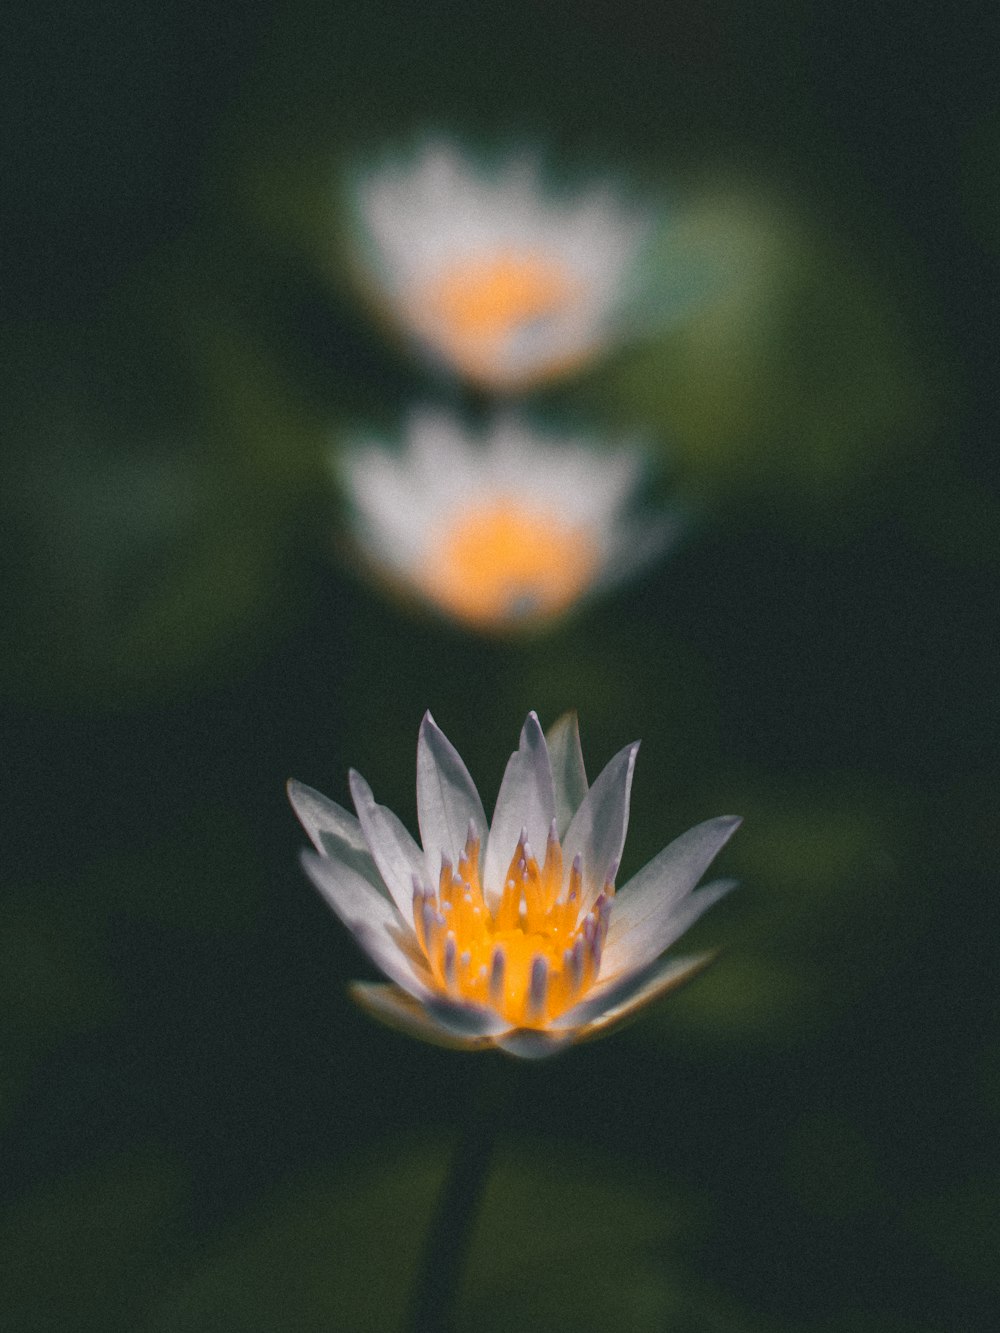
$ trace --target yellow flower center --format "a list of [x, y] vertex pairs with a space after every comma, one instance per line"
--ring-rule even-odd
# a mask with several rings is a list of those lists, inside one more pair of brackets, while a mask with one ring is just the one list
[[498, 628], [522, 620], [540, 619], [557, 614], [573, 603], [591, 582], [599, 559], [593, 541], [583, 529], [564, 523], [555, 516], [525, 509], [515, 499], [500, 497], [461, 514], [432, 547], [421, 575], [425, 593], [450, 614], [483, 628]]
[[[507, 378], [503, 360], [511, 336], [564, 312], [580, 290], [565, 269], [548, 258], [527, 253], [503, 252], [489, 258], [473, 257], [448, 266], [421, 292], [416, 307], [422, 308], [429, 331], [443, 343], [450, 357], [470, 376], [490, 381]], [[550, 373], [553, 362], [562, 359], [545, 356], [543, 347], [541, 356], [533, 357], [523, 376], [518, 371], [515, 378], [531, 378], [539, 372]]]
[[491, 1007], [515, 1027], [541, 1028], [582, 998], [597, 976], [615, 888], [610, 878], [591, 909], [581, 916], [581, 869], [579, 856], [574, 861], [563, 889], [563, 853], [553, 823], [543, 864], [539, 866], [523, 832], [512, 859], [499, 900], [491, 907], [484, 896], [479, 879], [479, 841], [471, 831], [456, 868], [443, 858], [437, 893], [415, 886], [413, 912], [417, 937], [437, 984], [453, 998]]

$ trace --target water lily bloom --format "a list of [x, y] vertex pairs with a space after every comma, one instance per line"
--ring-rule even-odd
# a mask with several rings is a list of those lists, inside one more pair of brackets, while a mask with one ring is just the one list
[[483, 441], [470, 439], [453, 417], [425, 409], [411, 414], [401, 452], [373, 442], [352, 446], [334, 457], [334, 466], [350, 499], [355, 537], [365, 559], [392, 587], [414, 593], [443, 613], [480, 630], [499, 632], [535, 627], [562, 614], [584, 596], [622, 580], [661, 551], [678, 525], [675, 516], [662, 513], [635, 515], [628, 510], [646, 469], [646, 453], [637, 446], [621, 444], [603, 449], [585, 440], [544, 437], [510, 415], [496, 418]]
[[637, 743], [624, 747], [588, 787], [575, 715], [566, 715], [544, 736], [535, 713], [529, 714], [505, 772], [491, 822], [463, 761], [428, 713], [420, 728], [417, 752], [417, 803], [422, 849], [392, 812], [375, 802], [371, 789], [356, 771], [349, 776], [357, 818], [318, 793], [294, 780], [288, 787], [292, 803], [316, 850], [302, 853], [309, 877], [389, 982], [352, 984], [352, 994], [372, 1015], [414, 1036], [466, 1050], [494, 1046], [523, 1058], [548, 1055], [575, 1041], [603, 1034], [698, 971], [711, 956], [664, 957], [666, 949], [734, 883], [723, 879], [691, 892], [741, 820], [733, 816], [710, 819], [677, 838], [616, 893], [615, 881], [625, 838]]
[[586, 362], [626, 335], [638, 286], [636, 268], [653, 230], [648, 213], [627, 205], [606, 185], [594, 185], [576, 198], [556, 198], [544, 189], [537, 160], [521, 154], [494, 171], [478, 169], [453, 144], [431, 139], [411, 161], [372, 168], [357, 180], [353, 200], [360, 258], [379, 304], [435, 361], [491, 391], [515, 391], [551, 379]]

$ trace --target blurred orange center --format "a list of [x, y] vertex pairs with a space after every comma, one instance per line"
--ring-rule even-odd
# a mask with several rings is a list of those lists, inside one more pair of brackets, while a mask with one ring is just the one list
[[574, 602], [591, 582], [598, 560], [593, 540], [581, 529], [567, 524], [551, 514], [527, 510], [515, 500], [502, 497], [463, 512], [441, 535], [426, 561], [423, 577], [426, 593], [449, 613], [479, 626], [496, 628], [558, 613]]
[[565, 887], [562, 849], [553, 827], [541, 867], [522, 835], [515, 850], [499, 900], [488, 905], [479, 881], [479, 842], [470, 836], [456, 868], [444, 861], [437, 893], [417, 889], [413, 904], [416, 935], [437, 984], [453, 998], [492, 1007], [514, 1026], [540, 1028], [578, 1001], [597, 978], [615, 888], [609, 881], [588, 912], [581, 913], [581, 875], [579, 859], [571, 867]]
[[576, 294], [576, 286], [562, 266], [545, 257], [528, 253], [502, 252], [490, 258], [473, 257], [448, 266], [427, 288], [421, 297], [434, 335], [442, 339], [449, 353], [468, 373], [489, 378], [500, 372], [500, 362], [511, 334], [537, 321], [542, 321], [564, 310]]

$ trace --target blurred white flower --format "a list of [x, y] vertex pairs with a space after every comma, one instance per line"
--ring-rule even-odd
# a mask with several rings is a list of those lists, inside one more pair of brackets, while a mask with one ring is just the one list
[[734, 883], [718, 880], [692, 893], [705, 870], [741, 821], [723, 816], [698, 825], [670, 844], [616, 894], [614, 884], [625, 838], [636, 743], [622, 748], [588, 789], [575, 715], [564, 716], [545, 737], [531, 712], [506, 769], [491, 823], [461, 757], [427, 713], [420, 728], [417, 753], [417, 802], [422, 850], [391, 811], [377, 804], [365, 780], [352, 770], [349, 781], [357, 818], [301, 783], [289, 783], [291, 801], [315, 848], [302, 856], [311, 879], [390, 983], [353, 983], [352, 995], [377, 1018], [425, 1040], [467, 1049], [496, 1046], [516, 1056], [537, 1057], [607, 1031], [705, 966], [711, 955], [666, 959], [663, 952]]
[[355, 537], [367, 561], [396, 588], [412, 591], [444, 613], [478, 629], [501, 632], [537, 626], [565, 612], [584, 595], [622, 580], [660, 552], [678, 527], [677, 517], [662, 512], [635, 516], [628, 511], [646, 466], [646, 453], [634, 444], [602, 449], [591, 442], [540, 437], [512, 416], [497, 417], [482, 441], [470, 439], [451, 415], [425, 409], [411, 414], [402, 451], [391, 451], [379, 442], [353, 446], [334, 456], [334, 467], [350, 500]]
[[361, 257], [380, 304], [435, 360], [491, 391], [515, 391], [560, 375], [583, 364], [629, 333], [630, 307], [637, 288], [636, 266], [653, 229], [648, 213], [627, 205], [607, 185], [594, 185], [575, 198], [556, 198], [543, 188], [539, 164], [529, 155], [518, 156], [496, 171], [482, 171], [449, 142], [430, 139], [414, 159], [402, 165], [382, 165], [359, 177], [353, 199]]

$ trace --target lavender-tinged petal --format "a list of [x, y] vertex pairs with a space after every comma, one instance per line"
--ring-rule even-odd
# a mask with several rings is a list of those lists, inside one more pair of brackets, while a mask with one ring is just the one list
[[538, 848], [545, 848], [549, 828], [556, 812], [552, 773], [546, 742], [536, 715], [533, 711], [526, 720], [521, 732], [519, 747], [508, 762], [497, 800], [487, 845], [484, 867], [484, 886], [492, 902], [502, 891], [505, 876], [522, 830], [527, 830], [527, 840]]
[[465, 845], [471, 823], [484, 843], [487, 824], [481, 800], [465, 765], [457, 751], [440, 730], [428, 711], [421, 724], [417, 755], [417, 799], [419, 826], [427, 864], [427, 874], [433, 884], [440, 869], [440, 859], [443, 854], [455, 865]]
[[629, 1011], [665, 992], [679, 986], [694, 976], [712, 961], [714, 954], [707, 953], [692, 957], [658, 958], [646, 967], [627, 974], [608, 986], [592, 990], [584, 1000], [554, 1020], [550, 1026], [554, 1031], [574, 1031], [623, 1016], [622, 1010]]
[[349, 777], [350, 787], [363, 832], [375, 862], [389, 892], [406, 922], [412, 921], [413, 876], [424, 877], [424, 858], [420, 849], [397, 817], [388, 809], [375, 803], [370, 787], [356, 770], [351, 770]]
[[488, 1048], [492, 1043], [489, 1037], [461, 1036], [442, 1024], [417, 1001], [394, 985], [381, 983], [352, 982], [349, 988], [352, 998], [374, 1018], [405, 1034], [430, 1043], [454, 1049], [471, 1050]]
[[581, 805], [588, 791], [588, 786], [581, 747], [577, 714], [569, 711], [558, 719], [546, 734], [554, 785], [555, 799], [555, 815], [558, 834], [561, 840], [565, 835], [573, 816]]
[[733, 878], [713, 881], [677, 902], [658, 919], [654, 928], [648, 930], [636, 929], [618, 939], [610, 958], [606, 947], [602, 967], [602, 977], [609, 979], [645, 966], [672, 946], [695, 922], [708, 909], [739, 885]]
[[317, 850], [322, 854], [342, 864], [346, 864], [384, 891], [384, 885], [364, 837], [360, 823], [355, 817], [319, 792], [296, 780], [290, 780], [287, 788], [289, 798], [295, 812]]
[[351, 931], [359, 945], [386, 977], [422, 1003], [427, 1003], [433, 995], [434, 980], [429, 970], [415, 961], [385, 929], [371, 927], [359, 921], [350, 925]]
[[391, 927], [401, 930], [409, 929], [401, 920], [397, 907], [383, 889], [377, 888], [350, 866], [333, 859], [319, 855], [310, 849], [303, 849], [300, 862], [309, 878], [341, 920], [351, 929], [358, 923], [373, 928]]
[[610, 872], [614, 873], [620, 861], [627, 829], [631, 786], [638, 743], [623, 748], [606, 766], [588, 792], [572, 820], [563, 843], [564, 860], [569, 864], [577, 854], [581, 854], [583, 873], [582, 910], [587, 911], [604, 887]]
[[495, 1010], [481, 1006], [459, 1003], [436, 991], [428, 996], [424, 1002], [426, 1009], [444, 1028], [458, 1036], [479, 1037], [500, 1035], [510, 1030], [510, 1023], [502, 1018]]
[[494, 1039], [493, 1044], [508, 1054], [519, 1058], [535, 1060], [550, 1057], [574, 1043], [575, 1036], [565, 1034], [553, 1035], [551, 1031], [521, 1028]]
[[706, 821], [689, 830], [671, 843], [620, 889], [615, 899], [604, 955], [604, 975], [610, 975], [624, 968], [640, 966], [659, 955], [680, 932], [673, 930], [673, 915], [677, 906], [695, 886], [714, 858], [737, 829], [741, 820], [734, 816], [725, 816]]

